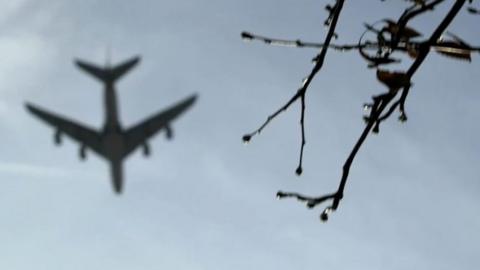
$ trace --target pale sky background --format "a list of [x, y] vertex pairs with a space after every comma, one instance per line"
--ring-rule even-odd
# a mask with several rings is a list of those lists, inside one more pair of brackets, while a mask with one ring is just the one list
[[[269, 47], [259, 43], [245, 44], [239, 37], [242, 30], [278, 37], [322, 41], [326, 33], [322, 23], [327, 15], [323, 8], [330, 1], [258, 0], [165, 0], [159, 1], [93, 0], [75, 1], [53, 0], [0, 0], [0, 129], [2, 136], [0, 165], [0, 269], [18, 270], [97, 269], [239, 270], [250, 269], [333, 269], [477, 269], [480, 264], [480, 190], [479, 141], [480, 59], [476, 54], [471, 64], [446, 58], [432, 53], [416, 75], [407, 106], [409, 120], [405, 125], [396, 121], [396, 115], [382, 126], [380, 136], [370, 136], [352, 168], [345, 196], [339, 209], [325, 225], [317, 218], [323, 207], [311, 211], [294, 201], [277, 201], [274, 196], [279, 189], [317, 195], [332, 192], [337, 188], [343, 162], [363, 128], [362, 105], [373, 95], [386, 91], [356, 52], [346, 53], [328, 52], [324, 70], [317, 77], [308, 93], [306, 122], [307, 142], [303, 177], [295, 177], [299, 146], [299, 103], [277, 119], [247, 147], [241, 143], [241, 135], [252, 130], [292, 95], [310, 69], [315, 50]], [[110, 44], [114, 64], [139, 53], [143, 62], [117, 85], [122, 121], [125, 127], [195, 92], [200, 96], [196, 105], [173, 124], [175, 138], [172, 142], [159, 135], [150, 141], [153, 155], [147, 160], [137, 150], [125, 164], [125, 193], [120, 197], [113, 195], [107, 163], [89, 151], [87, 162], [78, 160], [79, 145], [67, 138], [59, 149], [53, 145], [54, 130], [26, 113], [23, 105], [26, 100], [100, 129], [103, 123], [103, 88], [97, 81], [76, 69], [72, 60], [77, 57], [103, 65]], [[391, 16], [396, 19], [406, 6], [405, 1], [347, 1], [338, 26], [339, 43], [356, 42], [363, 31], [362, 24]], [[449, 29], [474, 44], [480, 44], [478, 29], [480, 17], [467, 14], [464, 9]], [[436, 14], [415, 21], [416, 27], [428, 36], [453, 1], [447, 1]]]

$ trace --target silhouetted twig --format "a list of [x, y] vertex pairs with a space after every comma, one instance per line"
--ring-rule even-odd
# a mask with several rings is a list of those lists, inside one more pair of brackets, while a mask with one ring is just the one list
[[[314, 59], [315, 64], [311, 72], [303, 81], [301, 87], [297, 90], [296, 94], [291, 97], [290, 100], [279, 109], [267, 118], [267, 120], [256, 130], [243, 136], [243, 142], [249, 142], [252, 137], [260, 133], [270, 122], [272, 120], [281, 113], [289, 108], [291, 104], [292, 104], [299, 99], [301, 100], [301, 119], [300, 119], [302, 139], [298, 166], [296, 170], [297, 175], [301, 174], [303, 170], [302, 166], [303, 156], [303, 150], [306, 143], [305, 138], [304, 118], [305, 112], [305, 98], [306, 92], [314, 77], [321, 69], [332, 38], [335, 34], [335, 29], [345, 0], [336, 0], [334, 7], [330, 7], [330, 13], [328, 21], [330, 26], [323, 46], [319, 54]], [[250, 37], [251, 39], [252, 35], [244, 32], [241, 37]]]
[[[307, 42], [298, 39], [296, 40], [290, 40], [267, 37], [247, 32], [242, 32], [241, 37], [247, 41], [254, 41], [256, 40], [272, 46], [277, 46], [301, 48], [312, 48], [316, 49], [325, 47], [323, 43]], [[329, 48], [338, 51], [342, 52], [355, 50], [359, 50], [360, 54], [362, 54], [364, 50], [379, 50], [386, 45], [375, 42], [365, 41], [367, 42], [361, 42], [354, 44], [329, 44]], [[467, 47], [460, 47], [459, 44], [455, 44], [450, 42], [445, 42], [437, 41], [437, 43], [429, 47], [440, 52], [467, 52], [471, 53], [476, 52], [480, 52], [480, 47], [475, 47], [471, 46]], [[409, 41], [407, 42], [400, 42], [395, 49], [402, 52], [406, 52], [420, 49], [418, 48], [427, 46], [425, 41]], [[397, 62], [395, 61], [390, 61], [386, 63]], [[372, 27], [368, 29], [375, 31]], [[370, 25], [366, 25], [367, 27], [371, 27]], [[390, 47], [385, 49], [391, 49]]]
[[[397, 120], [404, 122], [408, 119], [405, 110], [406, 100], [410, 91], [412, 77], [424, 61], [431, 50], [456, 59], [470, 61], [472, 52], [480, 52], [480, 47], [473, 47], [456, 35], [449, 33], [444, 38], [442, 35], [464, 5], [467, 0], [456, 0], [449, 11], [427, 40], [418, 41], [422, 35], [407, 25], [412, 19], [432, 10], [445, 0], [408, 0], [414, 4], [405, 10], [396, 22], [390, 19], [383, 19], [371, 25], [365, 24], [366, 30], [357, 44], [347, 44], [343, 45], [331, 44], [331, 40], [335, 35], [335, 29], [344, 1], [337, 0], [332, 8], [329, 4], [326, 8], [329, 14], [325, 24], [330, 26], [324, 43], [305, 42], [300, 40], [288, 40], [265, 37], [242, 31], [242, 38], [246, 40], [257, 40], [270, 45], [296, 47], [321, 48], [320, 53], [314, 58], [315, 64], [311, 72], [303, 81], [301, 86], [293, 96], [281, 107], [267, 118], [265, 122], [255, 131], [244, 136], [243, 141], [248, 142], [254, 136], [258, 134], [275, 118], [299, 99], [301, 103], [301, 115], [300, 120], [302, 140], [300, 152], [299, 164], [296, 171], [299, 176], [302, 172], [302, 165], [305, 142], [305, 129], [304, 124], [306, 92], [315, 75], [321, 70], [328, 48], [340, 51], [358, 50], [362, 57], [369, 62], [369, 67], [377, 67], [397, 62], [400, 60], [389, 56], [396, 52], [406, 53], [415, 60], [407, 71], [399, 71], [393, 72], [382, 69], [377, 69], [377, 79], [388, 88], [388, 92], [372, 97], [372, 103], [363, 105], [369, 113], [364, 118], [366, 125], [353, 147], [344, 164], [338, 189], [333, 193], [317, 197], [312, 197], [293, 192], [284, 192], [280, 191], [276, 194], [279, 199], [288, 198], [294, 198], [305, 203], [308, 208], [312, 208], [331, 199], [331, 205], [327, 206], [320, 216], [322, 221], [328, 220], [329, 214], [337, 209], [344, 195], [344, 191], [352, 164], [360, 149], [370, 133], [378, 133], [382, 122], [388, 119], [397, 109], [401, 113]], [[363, 41], [363, 37], [367, 32], [376, 35], [376, 41]], [[369, 55], [363, 50], [376, 50], [376, 55]], [[479, 10], [469, 7], [468, 12], [477, 14]], [[376, 28], [380, 22], [383, 28]]]
[[[430, 51], [430, 47], [437, 42], [441, 35], [455, 17], [464, 4], [466, 0], [457, 0], [452, 7], [446, 16], [430, 37], [428, 41], [427, 46], [423, 46], [415, 60], [406, 73], [385, 73], [384, 79], [377, 73], [378, 78], [389, 87], [389, 92], [375, 97], [373, 97], [373, 104], [369, 105], [370, 111], [370, 115], [366, 118], [367, 124], [345, 162], [343, 168], [341, 180], [338, 188], [335, 193], [317, 197], [310, 197], [295, 193], [290, 193], [278, 192], [280, 198], [294, 197], [302, 201], [306, 201], [309, 208], [312, 208], [319, 204], [332, 199], [332, 204], [324, 209], [320, 217], [322, 221], [328, 220], [328, 214], [337, 209], [341, 200], [342, 200], [350, 169], [356, 155], [371, 131], [378, 132], [378, 127], [381, 122], [390, 116], [395, 109], [399, 106], [403, 117], [399, 120], [406, 120], [406, 115], [404, 109], [406, 99], [411, 85], [410, 80], [423, 62]], [[402, 94], [399, 100], [393, 103], [387, 113], [382, 116], [382, 114], [389, 104], [393, 101], [400, 89], [403, 89]]]
[[480, 10], [479, 10], [475, 8], [470, 7], [467, 9], [469, 13], [474, 14], [480, 14]]
[[[263, 42], [268, 45], [279, 46], [304, 48], [314, 48], [318, 49], [318, 48], [322, 49], [325, 45], [324, 43], [306, 42], [298, 39], [296, 40], [289, 40], [274, 38], [266, 37], [258, 35], [248, 32], [242, 32], [241, 36], [244, 40], [249, 41], [257, 40]], [[371, 48], [376, 49], [378, 46], [378, 44], [365, 43], [360, 45], [356, 44], [339, 45], [333, 44], [329, 44], [329, 48], [334, 50], [345, 51], [354, 49], [358, 49], [359, 47], [366, 48]]]

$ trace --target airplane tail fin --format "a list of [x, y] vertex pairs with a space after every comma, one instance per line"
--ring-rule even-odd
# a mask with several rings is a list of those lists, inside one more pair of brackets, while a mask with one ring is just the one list
[[140, 61], [140, 57], [136, 56], [117, 65], [112, 68], [108, 66], [103, 68], [104, 67], [99, 67], [93, 64], [80, 60], [76, 60], [75, 62], [78, 67], [87, 73], [93, 76], [101, 81], [105, 83], [112, 83], [114, 82], [124, 75]]

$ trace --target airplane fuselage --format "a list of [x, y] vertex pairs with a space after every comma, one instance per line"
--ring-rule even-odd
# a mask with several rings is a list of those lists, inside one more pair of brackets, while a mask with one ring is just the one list
[[112, 178], [112, 183], [116, 192], [120, 194], [123, 184], [122, 161], [125, 156], [125, 136], [118, 117], [118, 106], [114, 84], [113, 82], [106, 82], [105, 85], [105, 123], [102, 135], [102, 140], [105, 153], [110, 162]]
[[125, 139], [122, 127], [120, 123], [118, 115], [118, 111], [117, 100], [115, 90], [113, 83], [107, 83], [105, 86], [105, 122], [102, 134], [102, 140], [104, 145], [105, 151], [107, 155], [111, 161], [117, 161], [122, 159], [124, 151], [125, 145]]
[[106, 82], [105, 85], [105, 104], [104, 109], [105, 107], [105, 128], [106, 130], [118, 128], [120, 126], [118, 114], [118, 110], [117, 101], [114, 84], [113, 82]]

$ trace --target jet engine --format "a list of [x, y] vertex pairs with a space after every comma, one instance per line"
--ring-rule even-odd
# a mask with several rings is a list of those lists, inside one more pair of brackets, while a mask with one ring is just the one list
[[81, 160], [85, 160], [87, 156], [86, 155], [86, 146], [82, 144], [79, 151], [79, 156]]
[[57, 130], [54, 135], [54, 141], [55, 145], [61, 145], [62, 141], [62, 137], [61, 137], [62, 135], [60, 130]]
[[147, 142], [144, 142], [143, 145], [143, 153], [145, 157], [151, 156], [150, 155], [150, 148]]
[[165, 134], [166, 138], [169, 140], [173, 138], [173, 131], [170, 126], [167, 125], [165, 128], [166, 133]]

